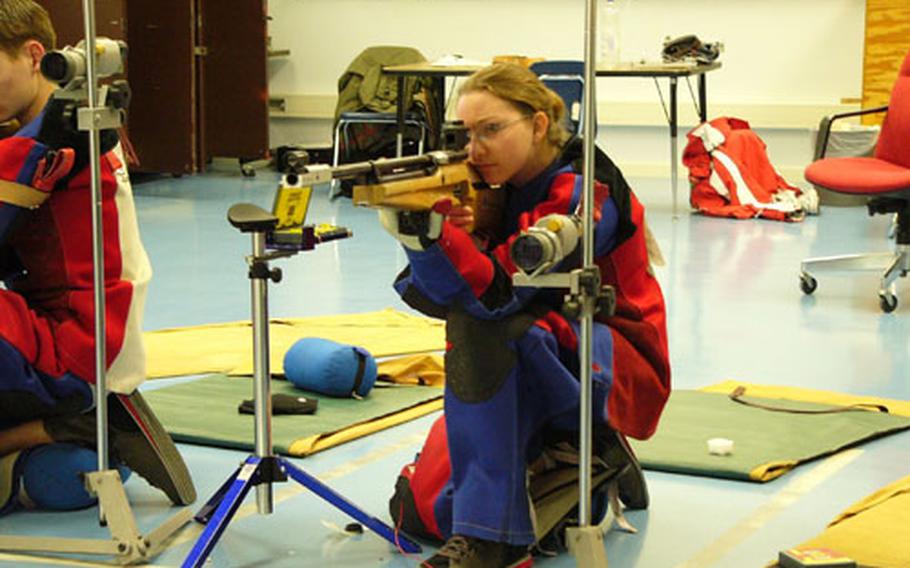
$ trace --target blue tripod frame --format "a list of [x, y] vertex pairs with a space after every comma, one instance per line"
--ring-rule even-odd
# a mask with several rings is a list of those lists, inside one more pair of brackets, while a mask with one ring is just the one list
[[[253, 254], [247, 258], [252, 291], [252, 311], [254, 366], [255, 452], [222, 485], [196, 515], [195, 519], [206, 526], [190, 553], [182, 564], [183, 568], [202, 566], [251, 488], [256, 487], [259, 514], [271, 514], [273, 510], [272, 483], [287, 481], [288, 476], [327, 501], [389, 542], [407, 553], [420, 553], [421, 547], [380, 520], [367, 514], [334, 490], [282, 457], [274, 455], [271, 436], [271, 410], [267, 293], [267, 280], [281, 281], [281, 269], [270, 269], [268, 264], [270, 260], [296, 254], [297, 250], [284, 250], [266, 253], [266, 236], [277, 227], [278, 218], [253, 204], [236, 204], [228, 211], [228, 220], [237, 229], [252, 236]], [[313, 248], [312, 244], [299, 250]]]

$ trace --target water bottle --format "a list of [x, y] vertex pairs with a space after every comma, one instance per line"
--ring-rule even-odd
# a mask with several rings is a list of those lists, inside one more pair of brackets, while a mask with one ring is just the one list
[[599, 21], [599, 66], [606, 67], [616, 66], [620, 61], [620, 10], [617, 0], [605, 0], [601, 6]]

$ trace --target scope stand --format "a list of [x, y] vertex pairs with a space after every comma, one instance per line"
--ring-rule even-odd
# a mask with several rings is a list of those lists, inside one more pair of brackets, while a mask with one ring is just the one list
[[593, 319], [598, 309], [605, 310], [605, 314], [611, 315], [615, 306], [615, 289], [601, 285], [600, 272], [594, 262], [595, 159], [596, 107], [596, 88], [597, 0], [586, 0], [585, 7], [583, 118], [584, 147], [582, 172], [583, 182], [583, 225], [581, 271], [572, 271], [576, 276], [571, 279], [569, 307], [580, 314], [579, 361], [580, 365], [579, 468], [579, 526], [567, 528], [566, 538], [569, 550], [575, 557], [578, 566], [585, 568], [604, 568], [608, 566], [603, 527], [591, 525], [591, 488], [593, 428], [591, 363], [592, 357]]
[[272, 454], [271, 413], [267, 281], [280, 282], [281, 269], [269, 269], [269, 261], [297, 253], [286, 250], [266, 253], [266, 236], [276, 228], [278, 219], [258, 206], [247, 204], [236, 204], [228, 211], [228, 220], [237, 229], [252, 236], [252, 255], [247, 258], [251, 288], [254, 370], [254, 400], [255, 452], [233, 473], [194, 517], [206, 527], [183, 564], [183, 568], [202, 566], [252, 486], [256, 487], [258, 513], [270, 515], [273, 511], [272, 483], [287, 481], [288, 476], [367, 527], [389, 542], [409, 553], [420, 553], [421, 547], [377, 518], [371, 516], [320, 481], [282, 457]]
[[[96, 404], [99, 469], [85, 474], [86, 490], [98, 498], [99, 522], [108, 527], [111, 538], [107, 540], [52, 537], [0, 536], [0, 550], [100, 555], [115, 555], [119, 564], [134, 564], [156, 556], [168, 538], [193, 518], [189, 508], [184, 508], [145, 536], [140, 533], [127, 497], [118, 471], [108, 467], [107, 443], [108, 431], [105, 342], [105, 313], [103, 236], [100, 167], [100, 130], [120, 127], [120, 112], [105, 105], [106, 97], [104, 89], [98, 94], [95, 57], [87, 57], [84, 84], [79, 83], [80, 88], [57, 90], [60, 96], [78, 101], [87, 96], [88, 106], [78, 109], [78, 129], [89, 132], [93, 231], [93, 259], [96, 360]], [[94, 1], [83, 0], [86, 53], [96, 54]]]

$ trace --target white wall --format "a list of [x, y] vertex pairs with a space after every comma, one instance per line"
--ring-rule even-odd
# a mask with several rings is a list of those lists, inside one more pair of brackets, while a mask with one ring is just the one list
[[[773, 158], [776, 137], [787, 150], [776, 159], [782, 168], [800, 168], [809, 158], [809, 125], [844, 102], [861, 96], [865, 0], [622, 0], [621, 32], [622, 60], [657, 59], [664, 37], [695, 33], [703, 40], [724, 42], [723, 68], [708, 75], [710, 116], [735, 112], [761, 129]], [[270, 93], [289, 96], [304, 106], [303, 119], [284, 118], [272, 120], [273, 143], [327, 143], [331, 140], [330, 122], [326, 119], [333, 106], [337, 79], [350, 61], [366, 46], [381, 44], [417, 46], [429, 60], [451, 53], [486, 61], [494, 55], [511, 53], [550, 58], [583, 58], [584, 0], [270, 0], [272, 48], [291, 49], [291, 56], [270, 61]], [[645, 172], [661, 166], [669, 154], [662, 113], [651, 79], [599, 79], [597, 87], [602, 139], [617, 159]], [[694, 124], [691, 100], [684, 82], [679, 92], [683, 126]]]

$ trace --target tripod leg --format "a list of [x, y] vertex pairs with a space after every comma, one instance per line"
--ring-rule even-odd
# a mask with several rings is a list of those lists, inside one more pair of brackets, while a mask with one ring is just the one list
[[235, 481], [243, 466], [241, 465], [219, 488], [206, 503], [197, 513], [193, 519], [201, 524], [207, 524], [216, 510], [223, 500], [226, 494]]
[[257, 480], [261, 459], [257, 456], [249, 456], [241, 467], [233, 476], [233, 480], [230, 487], [224, 495], [219, 506], [209, 521], [190, 553], [182, 564], [182, 568], [201, 567], [239, 507], [246, 495]]
[[392, 544], [409, 553], [418, 553], [422, 551], [420, 545], [401, 534], [396, 532], [389, 526], [377, 518], [370, 516], [355, 505], [320, 481], [297, 467], [283, 458], [278, 458], [288, 475], [303, 486], [309, 489], [337, 508], [341, 510]]

